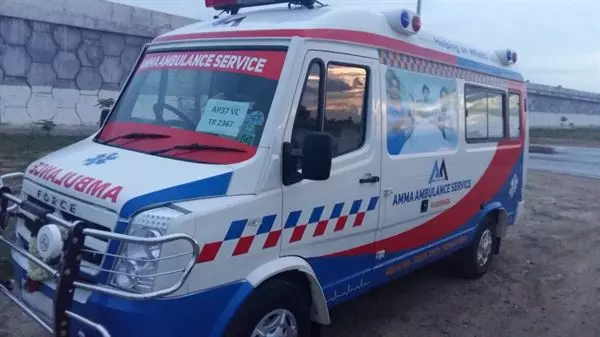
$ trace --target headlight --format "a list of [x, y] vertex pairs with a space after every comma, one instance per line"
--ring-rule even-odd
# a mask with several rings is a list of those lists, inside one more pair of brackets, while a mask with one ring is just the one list
[[[122, 245], [111, 282], [112, 285], [128, 290], [143, 293], [152, 291], [158, 266], [157, 258], [160, 258], [162, 245], [158, 244], [153, 246], [125, 242]], [[166, 233], [169, 221], [183, 214], [183, 213], [167, 207], [163, 207], [144, 212], [135, 216], [130, 223], [127, 234], [132, 236], [149, 238], [162, 236]]]

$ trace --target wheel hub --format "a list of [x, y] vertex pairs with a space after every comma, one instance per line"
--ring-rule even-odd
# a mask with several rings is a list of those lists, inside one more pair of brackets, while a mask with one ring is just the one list
[[493, 241], [492, 237], [492, 233], [490, 229], [485, 229], [480, 238], [477, 251], [477, 261], [480, 266], [484, 266], [488, 262], [492, 249]]
[[283, 309], [276, 309], [264, 316], [259, 322], [252, 333], [252, 337], [298, 337], [298, 329], [296, 320], [294, 316], [290, 311]]

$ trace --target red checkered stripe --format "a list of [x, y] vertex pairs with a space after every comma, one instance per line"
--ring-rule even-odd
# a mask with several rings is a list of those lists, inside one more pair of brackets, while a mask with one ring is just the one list
[[[376, 210], [379, 198], [375, 196], [367, 200], [359, 199], [347, 204], [351, 206], [346, 210], [346, 202], [337, 203], [332, 207], [328, 217], [322, 218], [325, 211], [325, 206], [318, 206], [313, 208], [307, 222], [301, 223], [302, 210], [293, 211], [288, 214], [283, 229], [274, 226], [277, 215], [275, 214], [264, 216], [254, 232], [249, 225], [249, 219], [236, 220], [232, 222], [223, 240], [204, 244], [197, 259], [198, 263], [210, 262], [215, 260], [225, 242], [236, 241], [236, 243], [231, 256], [240, 256], [248, 253], [253, 245], [261, 246], [258, 242], [262, 242], [261, 250], [277, 247], [282, 237], [282, 231], [292, 231], [287, 243], [297, 243], [310, 238], [317, 238], [324, 236], [329, 225], [333, 225], [333, 232], [339, 232], [362, 226], [367, 213]], [[309, 227], [314, 229], [309, 231]]]
[[385, 65], [413, 72], [424, 73], [436, 76], [450, 78], [459, 78], [469, 82], [477, 83], [499, 87], [506, 87], [507, 81], [497, 77], [482, 73], [461, 68], [456, 66], [434, 61], [424, 59], [410, 55], [384, 50], [379, 50], [380, 62]]

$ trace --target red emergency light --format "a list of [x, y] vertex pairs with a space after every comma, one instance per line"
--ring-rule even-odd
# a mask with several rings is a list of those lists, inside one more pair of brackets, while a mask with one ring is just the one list
[[207, 8], [214, 8], [217, 10], [239, 10], [240, 8], [258, 6], [286, 3], [288, 4], [292, 3], [310, 7], [317, 1], [313, 0], [205, 0], [205, 4]]

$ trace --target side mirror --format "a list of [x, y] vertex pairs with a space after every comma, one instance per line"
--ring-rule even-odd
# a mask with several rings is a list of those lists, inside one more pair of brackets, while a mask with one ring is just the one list
[[303, 145], [302, 172], [303, 178], [310, 180], [321, 181], [329, 179], [331, 171], [333, 152], [332, 154], [333, 138], [329, 133], [321, 132], [315, 132], [309, 134], [305, 137]]
[[[293, 147], [291, 143], [287, 142], [283, 143], [282, 160], [282, 181], [284, 185], [288, 186], [299, 182], [305, 179], [318, 181], [327, 180], [330, 176], [333, 155], [332, 154], [333, 138], [330, 134], [322, 132], [313, 132], [304, 137], [302, 150]], [[302, 172], [298, 172], [301, 167]]]
[[106, 120], [110, 112], [110, 109], [102, 109], [101, 112], [100, 116], [99, 125], [102, 126]]

